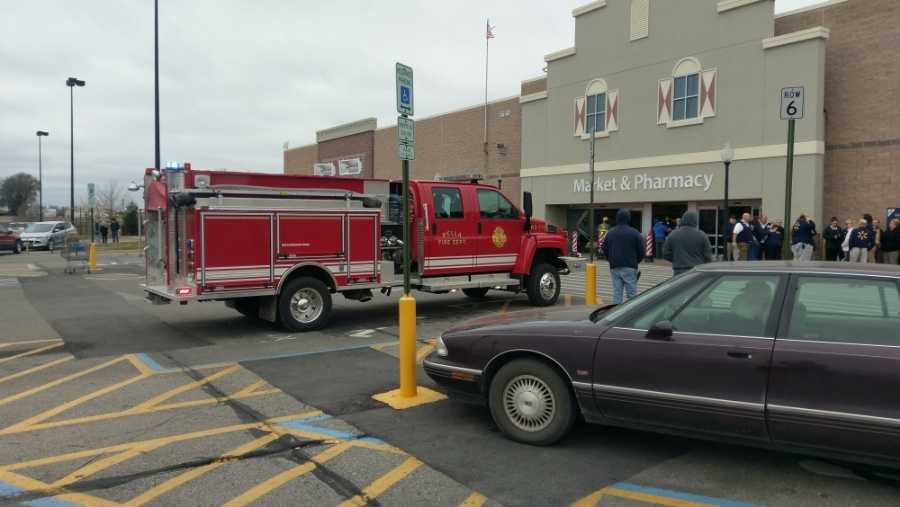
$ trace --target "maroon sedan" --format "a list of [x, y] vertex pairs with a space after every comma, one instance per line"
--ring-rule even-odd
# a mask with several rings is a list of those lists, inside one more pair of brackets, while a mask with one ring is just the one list
[[476, 320], [447, 331], [423, 365], [428, 375], [452, 394], [487, 403], [498, 426], [511, 439], [544, 446], [562, 438], [580, 415], [589, 422], [769, 447], [877, 465], [900, 467], [900, 267], [841, 263], [760, 262], [706, 265], [658, 286], [619, 307], [604, 307], [589, 314], [583, 309], [523, 312]]
[[4, 224], [0, 224], [0, 251], [11, 251], [17, 254], [21, 252], [24, 248], [22, 241], [21, 241], [19, 233]]

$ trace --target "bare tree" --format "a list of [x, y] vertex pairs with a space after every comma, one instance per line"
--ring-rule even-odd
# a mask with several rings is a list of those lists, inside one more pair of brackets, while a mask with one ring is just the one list
[[116, 181], [111, 180], [104, 186], [97, 191], [96, 199], [97, 211], [100, 215], [95, 217], [98, 222], [102, 219], [107, 220], [113, 217], [116, 212], [116, 206], [124, 195], [124, 191]]

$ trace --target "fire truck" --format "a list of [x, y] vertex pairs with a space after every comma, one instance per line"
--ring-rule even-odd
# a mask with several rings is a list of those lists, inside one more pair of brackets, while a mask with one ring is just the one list
[[[328, 322], [336, 293], [350, 300], [368, 302], [376, 290], [388, 295], [402, 283], [402, 183], [383, 180], [342, 177], [304, 176], [218, 170], [194, 170], [188, 164], [172, 163], [161, 171], [146, 169], [144, 177], [145, 223], [145, 293], [155, 304], [222, 301], [243, 314], [281, 324], [294, 332], [321, 328]], [[460, 290], [469, 298], [483, 298], [490, 289], [526, 293], [533, 306], [554, 305], [560, 293], [560, 275], [569, 274], [566, 232], [532, 217], [531, 194], [523, 194], [524, 211], [520, 211], [497, 188], [472, 181], [411, 181], [410, 186], [410, 222], [411, 280], [413, 289], [437, 294]]]

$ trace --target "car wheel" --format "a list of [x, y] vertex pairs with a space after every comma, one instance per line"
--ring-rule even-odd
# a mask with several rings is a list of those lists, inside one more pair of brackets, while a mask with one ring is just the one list
[[307, 331], [322, 328], [328, 321], [332, 306], [331, 294], [327, 286], [320, 280], [309, 277], [300, 277], [289, 282], [282, 290], [279, 301], [279, 321], [288, 329], [294, 331]]
[[47, 247], [48, 252], [53, 252], [54, 250], [54, 242], [52, 238], [48, 240]]
[[535, 306], [550, 306], [557, 302], [560, 292], [560, 278], [557, 269], [549, 264], [543, 263], [535, 266], [529, 276], [527, 282], [526, 290], [531, 304]]
[[463, 289], [462, 291], [467, 297], [475, 299], [480, 299], [485, 297], [489, 290], [488, 288], [469, 288], [467, 289]]
[[259, 315], [259, 298], [242, 298], [235, 301], [233, 308], [246, 317], [253, 319], [257, 319]]
[[493, 378], [489, 387], [489, 403], [492, 416], [496, 424], [507, 437], [520, 442], [535, 445], [550, 445], [558, 441], [569, 431], [576, 419], [576, 407], [569, 387], [564, 379], [553, 369], [545, 363], [531, 359], [519, 359], [504, 365]]
[[16, 241], [13, 250], [14, 254], [20, 254], [23, 250], [21, 241]]

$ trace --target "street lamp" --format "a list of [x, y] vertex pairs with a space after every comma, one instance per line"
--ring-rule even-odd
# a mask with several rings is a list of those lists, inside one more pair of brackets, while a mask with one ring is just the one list
[[42, 192], [42, 156], [41, 137], [49, 136], [49, 132], [40, 130], [35, 133], [38, 139], [39, 149], [39, 216], [39, 221], [43, 221], [44, 215], [43, 215]]
[[73, 224], [75, 222], [74, 211], [74, 108], [73, 104], [74, 98], [74, 86], [82, 87], [86, 85], [85, 81], [70, 76], [66, 81], [66, 85], [70, 88], [70, 220]]
[[[730, 215], [729, 207], [729, 180], [730, 166], [734, 159], [735, 155], [734, 150], [729, 142], [727, 142], [720, 152], [721, 159], [725, 166], [724, 193], [724, 215], [722, 220], [719, 221], [722, 223], [722, 233], [726, 230]], [[732, 260], [727, 258], [727, 245], [731, 238], [724, 238], [724, 243], [723, 247], [726, 260]]]

